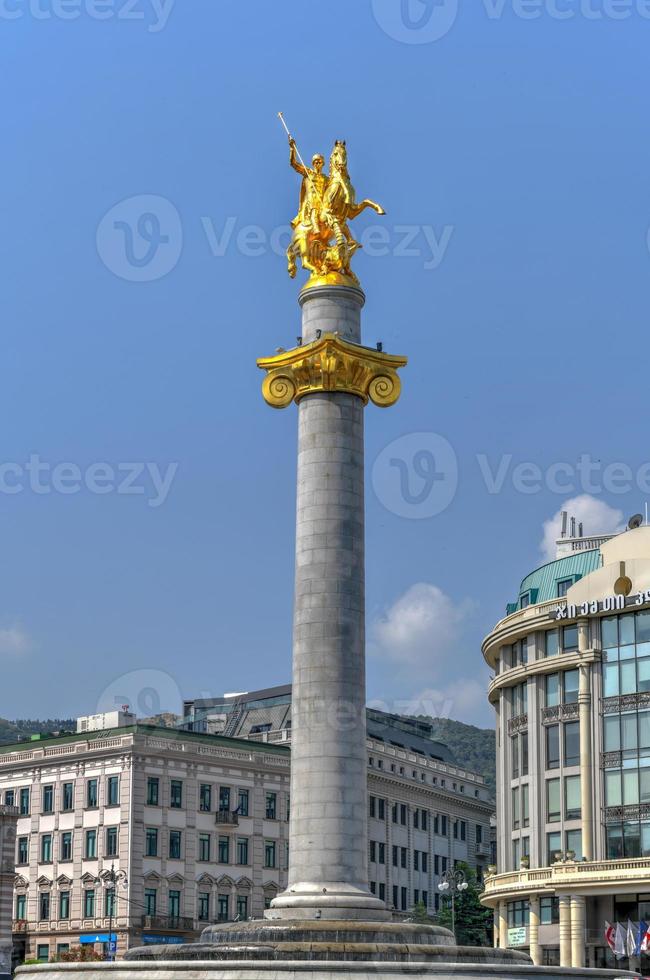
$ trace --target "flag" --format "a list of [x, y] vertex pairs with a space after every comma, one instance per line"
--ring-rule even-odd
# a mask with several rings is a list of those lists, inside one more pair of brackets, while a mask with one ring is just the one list
[[614, 951], [615, 943], [615, 928], [605, 919], [605, 939], [608, 945], [612, 951]]
[[639, 948], [642, 953], [646, 953], [650, 952], [650, 929], [647, 922], [639, 922], [639, 936], [641, 937], [641, 941], [639, 944]]
[[628, 956], [635, 956], [637, 952], [637, 934], [633, 923], [628, 919], [626, 939], [626, 951]]
[[620, 922], [616, 924], [615, 935], [614, 953], [619, 958], [626, 956], [626, 930]]

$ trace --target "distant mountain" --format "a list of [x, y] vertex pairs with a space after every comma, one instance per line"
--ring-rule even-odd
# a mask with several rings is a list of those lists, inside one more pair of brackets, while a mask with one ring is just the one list
[[176, 728], [182, 720], [182, 716], [171, 712], [163, 712], [145, 719], [139, 720], [141, 724], [154, 725], [158, 727], [172, 728]]
[[484, 776], [492, 796], [496, 797], [496, 732], [492, 729], [483, 729], [454, 720], [421, 716], [433, 725], [433, 737], [446, 744], [454, 756], [458, 765]]
[[49, 719], [45, 720], [23, 719], [12, 721], [0, 717], [0, 744], [8, 744], [30, 739], [32, 734], [42, 734], [66, 731], [76, 731], [76, 719]]

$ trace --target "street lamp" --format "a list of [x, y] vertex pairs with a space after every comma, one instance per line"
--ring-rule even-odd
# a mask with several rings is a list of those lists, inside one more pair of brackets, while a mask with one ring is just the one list
[[109, 871], [102, 872], [101, 881], [104, 888], [108, 891], [112, 892], [109, 903], [109, 949], [108, 960], [112, 962], [114, 959], [114, 955], [112, 935], [112, 926], [117, 896], [117, 886], [126, 887], [127, 881], [127, 876], [125, 871], [121, 870], [115, 870], [114, 861]]
[[455, 899], [457, 894], [461, 894], [469, 887], [462, 870], [450, 869], [443, 873], [438, 885], [438, 889], [443, 896], [448, 895], [451, 897], [452, 920], [452, 932], [455, 938]]

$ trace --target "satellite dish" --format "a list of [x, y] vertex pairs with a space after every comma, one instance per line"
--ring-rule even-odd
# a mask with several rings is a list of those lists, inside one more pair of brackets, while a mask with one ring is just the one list
[[628, 529], [631, 530], [636, 529], [643, 525], [644, 521], [644, 518], [642, 514], [637, 514], [632, 516], [628, 522]]

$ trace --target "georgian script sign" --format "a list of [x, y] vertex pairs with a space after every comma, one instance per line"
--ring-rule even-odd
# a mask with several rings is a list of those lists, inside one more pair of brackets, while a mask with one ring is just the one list
[[558, 605], [555, 615], [555, 620], [570, 620], [578, 618], [593, 616], [603, 613], [610, 613], [622, 610], [629, 606], [641, 606], [650, 602], [650, 589], [636, 593], [627, 598], [623, 595], [610, 595], [601, 600], [587, 601], [579, 605], [566, 603]]

